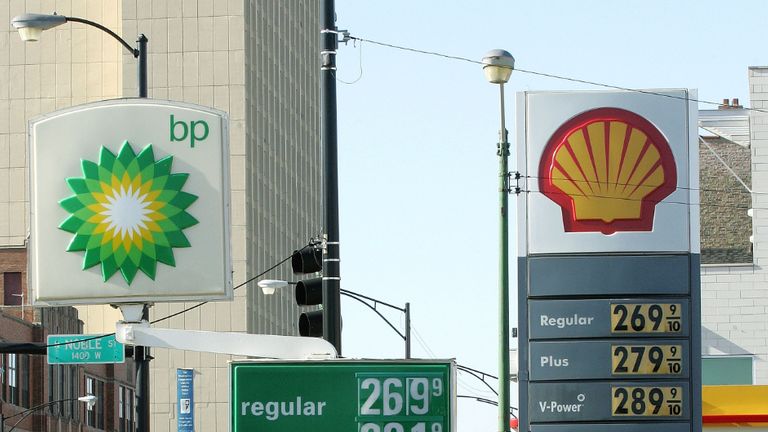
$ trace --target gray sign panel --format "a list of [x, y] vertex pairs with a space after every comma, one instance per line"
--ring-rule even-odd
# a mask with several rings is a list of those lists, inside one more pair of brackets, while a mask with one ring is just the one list
[[529, 297], [596, 295], [667, 295], [674, 294], [685, 295], [689, 294], [690, 283], [689, 278], [690, 264], [688, 255], [648, 256], [626, 256], [622, 255], [604, 256], [581, 255], [583, 256], [541, 256], [529, 257], [528, 262], [529, 285], [528, 290]]
[[641, 423], [625, 424], [620, 423], [600, 424], [539, 424], [530, 426], [531, 432], [647, 432], [651, 431], [656, 432], [690, 432], [690, 427], [688, 423], [654, 423], [645, 422]]
[[528, 418], [530, 423], [610, 421], [630, 422], [639, 421], [682, 420], [690, 420], [690, 400], [689, 385], [687, 381], [613, 381], [611, 382], [566, 382], [549, 383], [531, 382], [528, 387]]
[[624, 379], [647, 378], [687, 378], [689, 374], [688, 366], [689, 362], [688, 341], [684, 339], [616, 339], [607, 341], [531, 342], [530, 347], [530, 381], [539, 381], [579, 379]]
[[687, 337], [689, 333], [689, 301], [685, 299], [646, 299], [557, 300], [529, 300], [529, 336], [530, 340], [543, 339], [590, 338], [659, 336], [666, 337]]

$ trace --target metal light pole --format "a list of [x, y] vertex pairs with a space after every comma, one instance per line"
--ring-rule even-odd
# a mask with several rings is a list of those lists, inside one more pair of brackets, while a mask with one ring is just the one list
[[[148, 39], [144, 34], [140, 34], [137, 39], [137, 48], [133, 47], [124, 39], [111, 30], [100, 24], [86, 19], [53, 14], [54, 15], [38, 14], [23, 14], [12, 19], [11, 23], [18, 31], [23, 41], [38, 41], [43, 31], [68, 22], [75, 22], [85, 24], [100, 29], [114, 38], [137, 59], [137, 75], [138, 97], [146, 98], [148, 93], [147, 72], [147, 47]], [[136, 406], [137, 428], [138, 432], [149, 432], [150, 423], [149, 419], [150, 411], [149, 363], [151, 359], [148, 347], [136, 346], [134, 352], [134, 358], [136, 365]], [[143, 319], [148, 320], [149, 314], [148, 309], [150, 305], [144, 305]]]
[[56, 404], [65, 402], [78, 401], [86, 403], [88, 407], [93, 407], [97, 401], [97, 397], [89, 394], [90, 395], [83, 396], [76, 398], [70, 398], [47, 402], [30, 408], [10, 416], [6, 416], [0, 413], [0, 432], [5, 432], [5, 421], [14, 417], [21, 416], [21, 417], [7, 432], [11, 432], [26, 418], [36, 411], [43, 408]]
[[324, 329], [323, 334], [326, 340], [335, 346], [339, 356], [342, 352], [341, 334], [340, 265], [338, 183], [337, 150], [337, 115], [336, 92], [336, 56], [338, 45], [337, 29], [335, 25], [335, 0], [321, 0], [321, 15], [321, 83], [321, 127], [323, 162], [323, 202], [325, 243], [326, 247], [323, 259], [323, 278], [322, 283], [324, 316], [323, 325]]
[[499, 432], [508, 432], [510, 428], [510, 397], [509, 393], [510, 383], [510, 329], [509, 322], [510, 316], [509, 299], [509, 253], [508, 224], [509, 220], [508, 207], [508, 196], [510, 192], [509, 182], [510, 176], [508, 168], [509, 144], [505, 122], [504, 85], [509, 79], [514, 67], [514, 59], [509, 52], [497, 49], [488, 52], [483, 59], [483, 69], [489, 82], [495, 84], [499, 84], [500, 94], [500, 105], [501, 123], [497, 153], [499, 157], [500, 240], [499, 247], [499, 372], [498, 408], [499, 426]]

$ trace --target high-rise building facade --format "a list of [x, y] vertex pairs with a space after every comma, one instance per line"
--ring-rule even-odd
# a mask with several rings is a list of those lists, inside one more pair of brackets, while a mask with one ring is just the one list
[[[26, 129], [27, 119], [53, 110], [92, 101], [136, 95], [136, 60], [107, 34], [81, 24], [68, 23], [44, 32], [39, 43], [23, 43], [8, 22], [21, 13], [52, 13], [80, 17], [99, 22], [131, 42], [142, 32], [149, 38], [149, 97], [201, 104], [223, 110], [230, 115], [231, 227], [235, 287], [275, 265], [321, 232], [321, 216], [319, 78], [319, 0], [296, 0], [287, 2], [275, 0], [118, 0], [107, 2], [99, 0], [14, 0], [0, 4], [0, 247], [23, 253], [28, 227]], [[228, 362], [231, 356], [156, 348], [151, 365], [152, 430], [159, 432], [177, 430], [176, 368], [192, 368], [195, 372], [195, 429], [210, 432], [229, 430]], [[213, 302], [157, 324], [161, 327], [294, 335], [299, 312], [288, 289], [265, 297], [253, 282], [236, 290], [233, 302]], [[107, 306], [78, 307], [85, 333], [112, 332], [120, 314]], [[196, 304], [192, 303], [156, 304], [151, 311], [151, 319], [162, 318]], [[290, 279], [290, 269], [286, 263], [264, 276], [275, 279]]]

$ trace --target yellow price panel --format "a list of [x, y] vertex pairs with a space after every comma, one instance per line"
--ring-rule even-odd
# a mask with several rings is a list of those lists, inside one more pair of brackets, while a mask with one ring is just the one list
[[658, 416], [681, 417], [683, 412], [683, 394], [682, 387], [676, 386], [612, 386], [612, 415], [624, 417], [639, 417]]
[[656, 344], [658, 345], [611, 345], [612, 361], [611, 371], [613, 375], [679, 375], [682, 371], [683, 366], [682, 345]]
[[682, 333], [682, 303], [650, 303], [636, 304], [612, 303], [611, 308], [611, 333], [617, 334], [668, 333]]

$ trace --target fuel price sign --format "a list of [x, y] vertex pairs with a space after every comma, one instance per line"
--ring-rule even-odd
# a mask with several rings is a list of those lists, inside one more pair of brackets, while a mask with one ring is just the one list
[[233, 432], [244, 431], [275, 432], [287, 430], [305, 430], [335, 432], [455, 432], [454, 410], [455, 398], [455, 363], [451, 361], [364, 361], [329, 360], [288, 362], [254, 361], [231, 363], [231, 419]]

